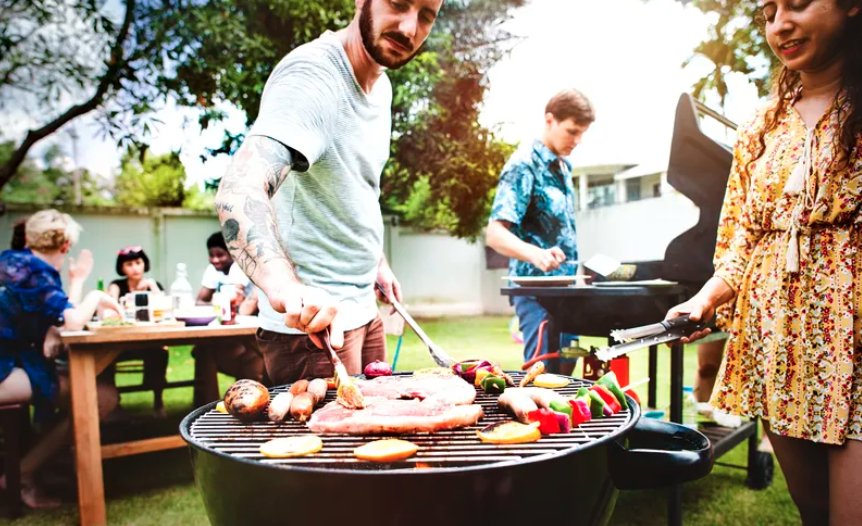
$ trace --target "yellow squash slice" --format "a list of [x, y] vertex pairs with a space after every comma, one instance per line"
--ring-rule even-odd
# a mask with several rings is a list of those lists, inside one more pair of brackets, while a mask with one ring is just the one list
[[398, 439], [382, 439], [367, 443], [354, 449], [354, 455], [360, 459], [375, 462], [392, 462], [405, 459], [415, 454], [418, 450], [419, 446], [409, 441]]
[[273, 439], [261, 445], [260, 450], [261, 454], [269, 458], [287, 458], [304, 456], [316, 453], [322, 449], [323, 443], [320, 437], [311, 434], [305, 435]]
[[562, 376], [545, 373], [537, 376], [533, 381], [533, 385], [537, 387], [550, 388], [560, 388], [568, 386], [570, 382], [570, 380]]
[[534, 422], [529, 424], [525, 424], [514, 421], [505, 421], [492, 424], [476, 432], [482, 442], [497, 444], [511, 444], [526, 443], [538, 441], [541, 437], [541, 433], [539, 429], [539, 422]]

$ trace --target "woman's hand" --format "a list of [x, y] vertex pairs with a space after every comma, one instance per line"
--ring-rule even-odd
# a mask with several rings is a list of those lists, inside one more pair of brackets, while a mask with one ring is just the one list
[[143, 292], [148, 291], [157, 292], [161, 291], [157, 283], [154, 279], [150, 278], [143, 278], [138, 284], [135, 290]]
[[[710, 320], [714, 315], [716, 308], [698, 294], [687, 301], [676, 306], [670, 309], [667, 314], [665, 319], [669, 319], [681, 316], [686, 315], [693, 321]], [[694, 332], [687, 337], [680, 338], [683, 343], [689, 343], [702, 338], [711, 333], [711, 329], [705, 328]]]
[[106, 293], [98, 291], [93, 291], [100, 294], [97, 305], [96, 310], [99, 319], [109, 319], [122, 317], [121, 316], [123, 309], [116, 300]]
[[[692, 321], [709, 321], [714, 317], [716, 308], [734, 298], [736, 293], [723, 279], [714, 276], [707, 282], [697, 294], [687, 301], [672, 308], [668, 311], [665, 320], [687, 314]], [[704, 337], [711, 333], [710, 328], [696, 331], [687, 337], [681, 338], [682, 343], [688, 343]]]
[[82, 249], [77, 258], [69, 257], [68, 276], [70, 281], [83, 281], [91, 274], [94, 264], [94, 259], [91, 251], [87, 249]]

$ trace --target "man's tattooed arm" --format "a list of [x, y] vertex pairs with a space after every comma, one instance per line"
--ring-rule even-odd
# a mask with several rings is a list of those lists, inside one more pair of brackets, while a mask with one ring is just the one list
[[216, 207], [227, 246], [234, 259], [253, 282], [265, 291], [286, 280], [298, 283], [293, 267], [279, 240], [277, 225], [271, 199], [289, 174], [293, 162], [290, 151], [285, 145], [273, 139], [262, 136], [249, 136], [241, 145], [222, 180], [216, 198]]

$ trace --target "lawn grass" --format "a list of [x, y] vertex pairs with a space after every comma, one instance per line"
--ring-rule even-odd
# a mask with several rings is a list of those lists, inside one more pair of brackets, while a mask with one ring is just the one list
[[[208, 523], [201, 499], [194, 484], [188, 453], [183, 449], [108, 460], [104, 462], [108, 523], [126, 525], [203, 525]], [[749, 490], [744, 483], [746, 473], [741, 469], [717, 466], [709, 476], [684, 487], [683, 519], [685, 524], [756, 526], [799, 524], [798, 514], [788, 495], [784, 479], [778, 467], [771, 487], [761, 491]], [[499, 363], [506, 369], [519, 369], [521, 362], [521, 346], [511, 339], [507, 317], [472, 317], [419, 321], [429, 336], [456, 359], [483, 357]], [[146, 427], [147, 434], [174, 431], [181, 418], [191, 410], [191, 387], [165, 391], [166, 418], [153, 419], [151, 393], [132, 393], [123, 395], [123, 408], [140, 418], [136, 428]], [[649, 526], [666, 524], [666, 492], [662, 491], [621, 492], [610, 524]], [[66, 502], [60, 509], [47, 511], [28, 511], [20, 520], [1, 522], [19, 525], [60, 525], [77, 523], [77, 510], [74, 494], [63, 494]], [[404, 336], [395, 370], [405, 371], [434, 365], [423, 345], [411, 332]], [[170, 381], [192, 378], [193, 364], [188, 347], [172, 348], [168, 373]], [[659, 352], [659, 407], [668, 407], [669, 351], [665, 348]], [[633, 381], [647, 376], [647, 352], [639, 351], [631, 354], [631, 377]], [[721, 458], [722, 462], [745, 466], [747, 447], [745, 442]], [[696, 365], [696, 354], [690, 348], [685, 355], [686, 385], [690, 384]], [[397, 337], [390, 336], [388, 341], [390, 361], [396, 347]], [[124, 375], [117, 380], [121, 383], [133, 383], [140, 380]], [[585, 338], [583, 344], [600, 345], [601, 339]], [[221, 376], [220, 385], [224, 390], [233, 379]], [[646, 389], [640, 387], [639, 392], [645, 401]]]

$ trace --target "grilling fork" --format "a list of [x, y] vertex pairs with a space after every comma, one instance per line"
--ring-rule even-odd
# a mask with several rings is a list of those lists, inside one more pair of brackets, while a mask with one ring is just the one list
[[353, 381], [352, 377], [348, 373], [344, 365], [338, 357], [336, 352], [331, 345], [330, 338], [330, 330], [328, 326], [324, 330], [318, 333], [325, 345], [325, 351], [329, 353], [329, 357], [334, 369], [336, 384], [337, 399], [340, 404], [350, 409], [361, 409], [365, 407], [364, 398], [360, 390]]

